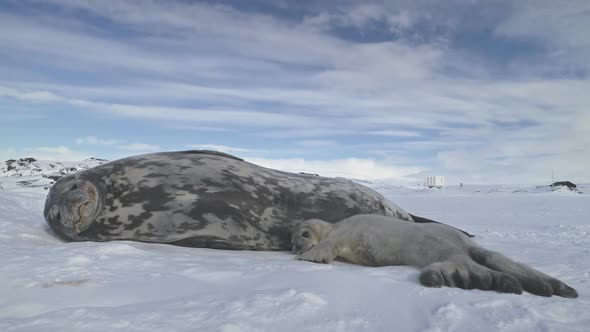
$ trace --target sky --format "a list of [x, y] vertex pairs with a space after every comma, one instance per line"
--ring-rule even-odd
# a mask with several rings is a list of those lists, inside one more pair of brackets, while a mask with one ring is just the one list
[[205, 149], [222, 150], [267, 167], [368, 180], [386, 180], [401, 184], [422, 183], [427, 175], [443, 175], [447, 183], [548, 184], [552, 179], [590, 182], [590, 1], [522, 1], [415, 0], [367, 1], [175, 1], [5, 0], [0, 2], [0, 160], [29, 156], [53, 160], [79, 160], [92, 156], [109, 159], [159, 151]]

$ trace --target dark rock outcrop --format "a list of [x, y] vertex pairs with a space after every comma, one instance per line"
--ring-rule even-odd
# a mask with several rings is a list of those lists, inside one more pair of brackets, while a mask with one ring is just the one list
[[570, 189], [575, 189], [577, 188], [576, 184], [573, 183], [569, 181], [557, 181], [559, 182], [555, 182], [550, 186], [553, 187], [564, 186], [569, 188]]

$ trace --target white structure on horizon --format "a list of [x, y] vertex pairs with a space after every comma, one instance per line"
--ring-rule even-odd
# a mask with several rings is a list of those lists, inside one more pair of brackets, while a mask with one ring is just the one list
[[428, 176], [426, 177], [425, 186], [432, 188], [436, 188], [440, 189], [444, 186], [445, 182], [445, 181], [443, 176]]

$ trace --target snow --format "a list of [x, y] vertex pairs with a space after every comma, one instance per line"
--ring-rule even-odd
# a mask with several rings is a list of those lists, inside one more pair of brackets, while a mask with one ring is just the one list
[[79, 162], [62, 162], [37, 160], [33, 158], [22, 158], [17, 160], [13, 159], [5, 160], [4, 165], [0, 164], [0, 189], [7, 187], [38, 187], [49, 188], [55, 181], [64, 176], [99, 165], [107, 161], [103, 159], [92, 158]]
[[[19, 186], [15, 183], [28, 176], [0, 178], [4, 189], [0, 190], [0, 331], [220, 331], [225, 332], [266, 331], [590, 331], [590, 221], [590, 195], [566, 190], [552, 190], [527, 186], [467, 186], [460, 188], [429, 189], [398, 187], [383, 183], [369, 184], [400, 206], [413, 213], [448, 223], [477, 235], [476, 240], [485, 247], [496, 250], [556, 277], [578, 290], [580, 297], [576, 299], [546, 298], [526, 294], [516, 295], [449, 288], [434, 289], [422, 287], [417, 281], [418, 271], [411, 267], [364, 267], [338, 262], [328, 265], [298, 261], [288, 252], [257, 252], [216, 250], [130, 242], [86, 243], [65, 243], [54, 237], [46, 225], [42, 213], [46, 192], [42, 186]], [[579, 186], [580, 192], [590, 192], [590, 186]]]

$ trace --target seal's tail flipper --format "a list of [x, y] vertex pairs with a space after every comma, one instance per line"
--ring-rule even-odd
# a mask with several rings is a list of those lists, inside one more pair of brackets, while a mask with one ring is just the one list
[[443, 286], [454, 287], [465, 289], [470, 289], [493, 290], [504, 293], [508, 293], [521, 294], [523, 289], [518, 279], [506, 273], [495, 271], [481, 265], [476, 264], [473, 262], [461, 263], [447, 261], [443, 262], [436, 262], [424, 267], [421, 271], [419, 278], [422, 285], [429, 287], [439, 287]]
[[557, 295], [562, 297], [571, 298], [575, 298], [579, 296], [576, 290], [562, 282], [530, 267], [524, 264], [516, 262], [499, 253], [478, 247], [473, 247], [469, 249], [469, 254], [474, 261], [493, 270], [509, 274], [517, 278], [521, 283], [525, 291], [536, 295], [545, 296]]
[[475, 237], [475, 236], [467, 232], [449, 225], [433, 220], [411, 214], [410, 215], [414, 221], [414, 222], [419, 223], [436, 223], [445, 225], [453, 228], [461, 232], [470, 237]]

